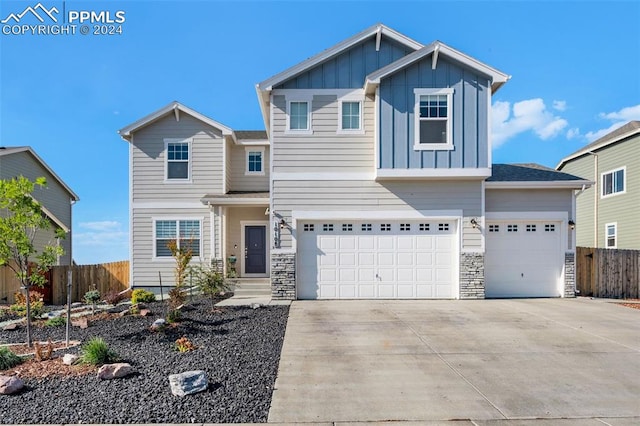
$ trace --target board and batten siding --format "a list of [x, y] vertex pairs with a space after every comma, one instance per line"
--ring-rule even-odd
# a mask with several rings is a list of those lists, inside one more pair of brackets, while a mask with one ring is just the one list
[[[246, 146], [230, 144], [228, 152], [229, 165], [227, 169], [230, 174], [229, 183], [229, 190], [234, 191], [269, 191], [269, 169], [270, 165], [269, 160], [270, 155], [269, 146]], [[246, 152], [247, 149], [256, 151], [264, 149], [263, 156], [263, 175], [255, 174], [246, 174], [247, 163]]]
[[[578, 245], [592, 247], [605, 247], [605, 224], [610, 223], [617, 223], [617, 249], [640, 249], [640, 218], [638, 214], [640, 203], [640, 156], [637, 152], [640, 148], [640, 135], [610, 145], [596, 152], [598, 169], [597, 174], [594, 179], [594, 155], [585, 155], [569, 162], [561, 170], [598, 183], [577, 197], [578, 218], [576, 227], [580, 230], [578, 236]], [[625, 193], [605, 197], [601, 197], [602, 185], [602, 173], [607, 173], [625, 166]], [[594, 197], [598, 197], [597, 238], [597, 245], [585, 243], [593, 243], [594, 235]], [[584, 221], [590, 230], [581, 229], [583, 217], [591, 219]]]
[[[45, 169], [41, 165], [29, 152], [23, 151], [0, 157], [0, 179], [10, 179], [21, 175], [32, 181], [39, 177], [46, 177], [47, 185], [44, 189], [36, 186], [33, 193], [34, 198], [37, 200], [63, 223], [68, 229], [72, 229], [72, 197], [64, 187]], [[72, 260], [72, 236], [70, 232], [62, 242], [61, 240], [61, 245], [65, 253], [60, 259], [60, 265], [66, 265], [71, 264]], [[42, 238], [39, 238], [40, 242], [49, 241], [49, 232], [45, 230]]]
[[[273, 181], [273, 211], [282, 216], [287, 223], [291, 224], [291, 211], [377, 211], [390, 210], [412, 212], [416, 210], [463, 210], [462, 249], [481, 249], [482, 239], [479, 229], [473, 229], [469, 223], [470, 218], [481, 216], [482, 189], [480, 181], [397, 182], [353, 181], [286, 181]], [[292, 248], [291, 233], [285, 229], [281, 235], [281, 249]]]
[[364, 98], [363, 115], [363, 134], [338, 134], [339, 119], [338, 114], [339, 107], [337, 95], [314, 95], [312, 103], [312, 120], [311, 125], [313, 134], [309, 135], [291, 134], [286, 134], [286, 99], [284, 95], [274, 94], [272, 103], [273, 133], [271, 149], [273, 149], [273, 172], [373, 172], [374, 160], [374, 101], [369, 98]]
[[274, 89], [305, 89], [362, 88], [367, 75], [413, 52], [411, 48], [402, 45], [383, 35], [377, 52], [376, 49], [376, 37], [372, 36], [338, 55], [278, 85]]
[[[568, 219], [573, 219], [575, 215], [572, 204], [573, 190], [569, 189], [528, 189], [524, 190], [512, 189], [486, 189], [485, 208], [486, 213], [497, 212], [532, 212], [533, 214], [547, 212], [567, 212]], [[574, 231], [568, 230], [567, 242], [569, 247], [571, 247], [571, 233]]]
[[175, 259], [171, 257], [160, 259], [153, 259], [155, 230], [153, 228], [153, 220], [174, 219], [179, 220], [184, 218], [202, 220], [201, 255], [192, 259], [191, 264], [208, 264], [211, 255], [210, 244], [211, 239], [210, 214], [209, 209], [204, 206], [200, 209], [133, 209], [132, 218], [133, 245], [131, 254], [132, 288], [160, 286], [158, 272], [162, 274], [162, 286], [172, 286], [175, 282], [174, 271], [176, 263]]
[[[196, 201], [206, 194], [223, 194], [224, 181], [223, 171], [224, 159], [223, 138], [220, 130], [207, 125], [183, 112], [177, 122], [173, 114], [168, 115], [140, 130], [134, 134], [132, 143], [133, 167], [132, 197], [134, 202], [141, 201], [164, 200], [181, 200]], [[165, 181], [165, 167], [166, 160], [165, 139], [191, 139], [191, 182]]]
[[[439, 57], [436, 69], [432, 69], [431, 56], [422, 60], [397, 72], [381, 81], [379, 89], [380, 115], [379, 127], [380, 135], [380, 151], [378, 168], [387, 169], [458, 168], [488, 168], [489, 132], [488, 128], [489, 116], [490, 82], [487, 77], [476, 74], [469, 69]], [[415, 100], [414, 89], [420, 88], [453, 88], [452, 103], [450, 110], [452, 121], [453, 150], [414, 150], [415, 130]]]

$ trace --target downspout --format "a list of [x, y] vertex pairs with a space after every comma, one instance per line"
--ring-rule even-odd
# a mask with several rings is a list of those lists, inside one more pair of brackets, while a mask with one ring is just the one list
[[591, 151], [587, 152], [594, 157], [594, 247], [597, 248], [598, 246], [598, 225], [599, 227], [598, 218], [598, 201], [599, 197], [598, 176], [598, 154]]

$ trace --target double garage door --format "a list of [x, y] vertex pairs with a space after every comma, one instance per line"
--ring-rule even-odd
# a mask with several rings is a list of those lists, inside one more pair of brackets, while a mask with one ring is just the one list
[[341, 221], [314, 221], [298, 223], [298, 261], [297, 270], [299, 299], [372, 299], [457, 298], [457, 237], [456, 221], [435, 220], [403, 221], [367, 221], [345, 220]]
[[486, 226], [485, 283], [485, 295], [490, 298], [531, 297], [559, 297], [562, 293], [563, 260], [561, 223], [551, 221], [511, 220], [489, 221]]

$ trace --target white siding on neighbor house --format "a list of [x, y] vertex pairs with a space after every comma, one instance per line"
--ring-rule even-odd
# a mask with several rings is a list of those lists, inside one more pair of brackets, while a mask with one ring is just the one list
[[158, 272], [162, 273], [162, 286], [169, 286], [174, 284], [174, 269], [176, 262], [172, 257], [153, 260], [155, 230], [152, 225], [154, 220], [184, 219], [182, 218], [202, 220], [201, 249], [201, 255], [192, 259], [192, 264], [209, 264], [211, 253], [210, 249], [211, 233], [209, 208], [204, 207], [200, 209], [135, 209], [132, 214], [133, 244], [131, 253], [132, 287], [148, 287], [159, 286]]
[[[287, 223], [291, 224], [291, 210], [322, 211], [376, 211], [391, 210], [412, 212], [418, 210], [434, 211], [439, 210], [463, 210], [462, 249], [479, 250], [482, 246], [482, 237], [480, 231], [471, 227], [468, 220], [482, 215], [482, 184], [478, 181], [425, 181], [404, 182], [400, 181], [380, 183], [373, 181], [337, 181], [273, 181], [273, 212], [283, 216]], [[281, 249], [291, 248], [291, 233], [285, 229], [281, 235]]]
[[[485, 210], [487, 214], [493, 212], [531, 212], [534, 216], [535, 213], [552, 212], [567, 212], [568, 218], [575, 220], [575, 213], [573, 210], [573, 190], [569, 189], [528, 189], [524, 190], [512, 189], [486, 189]], [[568, 235], [568, 247], [571, 247], [571, 236], [572, 232], [567, 225]]]
[[[0, 179], [4, 179], [16, 177], [21, 175], [32, 181], [39, 177], [45, 177], [47, 181], [47, 188], [40, 188], [36, 186], [33, 196], [37, 200], [71, 230], [72, 226], [72, 213], [71, 196], [65, 188], [45, 169], [40, 164], [29, 152], [18, 152], [13, 154], [0, 157]], [[61, 243], [65, 253], [60, 259], [60, 264], [70, 264], [72, 260], [72, 235], [69, 233]], [[45, 230], [45, 236], [42, 237], [42, 241], [48, 240], [49, 233]]]
[[309, 135], [297, 134], [286, 134], [286, 99], [297, 99], [291, 90], [288, 95], [273, 95], [272, 111], [273, 115], [272, 128], [273, 135], [271, 147], [274, 151], [273, 160], [273, 172], [374, 172], [374, 103], [373, 99], [365, 97], [363, 103], [363, 115], [362, 119], [364, 134], [338, 134], [338, 98], [336, 94], [330, 95], [323, 94], [313, 96], [311, 112], [312, 121], [310, 126], [313, 133]]
[[[209, 126], [183, 112], [180, 116], [180, 121], [176, 121], [175, 116], [170, 114], [138, 131], [133, 136], [133, 175], [132, 196], [133, 202], [159, 200], [179, 200], [198, 201], [204, 194], [223, 193], [224, 180], [223, 171], [224, 167], [223, 148], [224, 140], [219, 130]], [[165, 181], [165, 164], [166, 160], [165, 139], [183, 139], [192, 139], [191, 148], [191, 182]]]
[[[245, 146], [229, 144], [229, 149], [227, 153], [230, 164], [230, 182], [228, 190], [233, 191], [269, 191], [269, 154], [270, 156], [269, 146]], [[246, 149], [253, 150], [264, 150], [263, 157], [263, 175], [246, 175]]]

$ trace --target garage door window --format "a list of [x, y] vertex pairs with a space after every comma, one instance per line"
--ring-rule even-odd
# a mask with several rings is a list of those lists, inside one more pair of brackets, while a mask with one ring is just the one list
[[308, 232], [310, 231], [314, 231], [314, 224], [304, 224], [303, 229]]
[[518, 225], [512, 224], [514, 225], [507, 225], [507, 232], [518, 232]]
[[323, 231], [326, 232], [332, 232], [334, 228], [333, 224], [323, 224]]
[[553, 224], [545, 224], [545, 232], [555, 232], [555, 225]]
[[349, 232], [353, 231], [353, 224], [342, 224], [342, 231], [345, 232]]
[[499, 225], [489, 225], [489, 232], [499, 232]]
[[381, 224], [380, 226], [380, 230], [383, 231], [391, 231], [391, 225], [389, 224]]
[[534, 224], [527, 224], [526, 227], [526, 232], [535, 232], [536, 230], [536, 225]]
[[438, 230], [441, 231], [449, 231], [449, 224], [440, 223], [438, 227]]
[[430, 228], [429, 225], [430, 224], [422, 223], [420, 224], [419, 225], [419, 230], [424, 232], [429, 231]]

